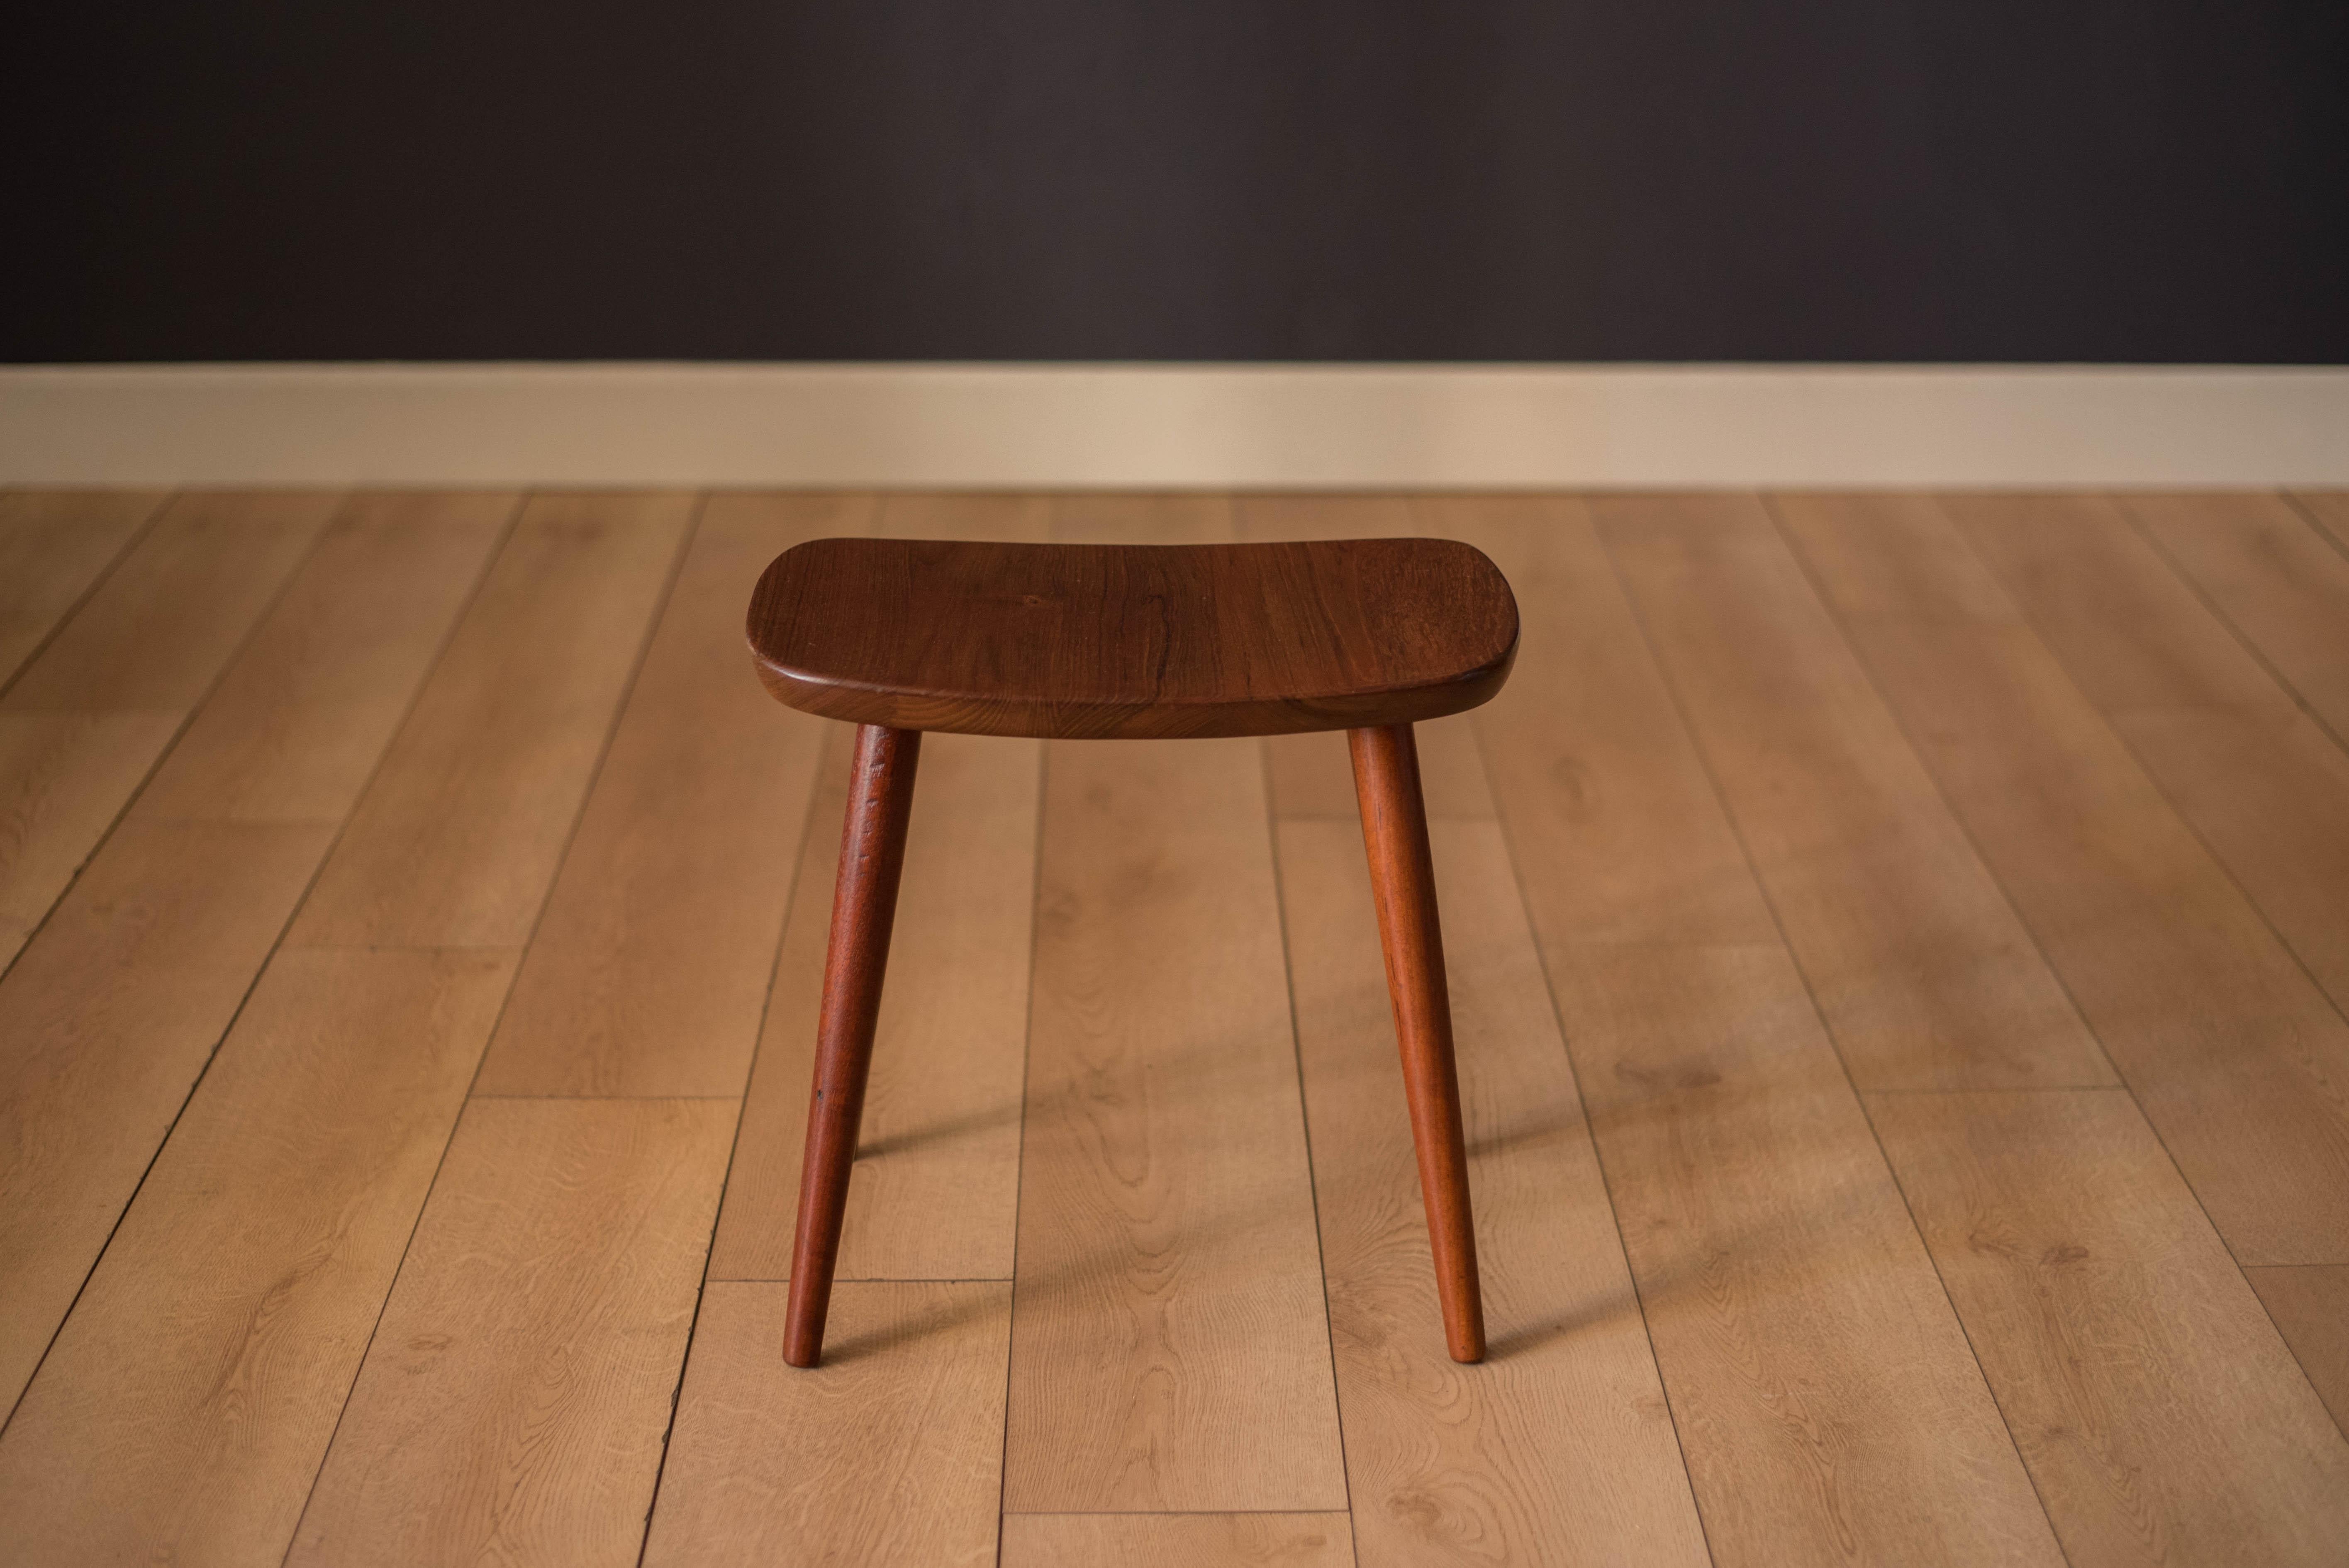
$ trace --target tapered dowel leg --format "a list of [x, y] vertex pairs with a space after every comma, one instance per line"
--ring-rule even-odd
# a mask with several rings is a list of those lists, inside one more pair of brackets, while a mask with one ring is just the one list
[[1481, 1361], [1485, 1346], [1453, 1036], [1432, 863], [1413, 733], [1408, 724], [1351, 730], [1349, 737], [1449, 1354], [1457, 1362]]
[[867, 725], [859, 727], [833, 909], [788, 1298], [784, 1357], [793, 1367], [814, 1367], [820, 1357], [895, 913], [921, 736], [919, 732]]

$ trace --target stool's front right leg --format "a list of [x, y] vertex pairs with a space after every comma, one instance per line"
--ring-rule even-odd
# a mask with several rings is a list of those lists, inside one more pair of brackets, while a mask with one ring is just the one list
[[920, 732], [867, 724], [859, 727], [832, 915], [788, 1298], [784, 1357], [793, 1367], [813, 1367], [820, 1357], [883, 986], [921, 738]]
[[1430, 848], [1413, 727], [1406, 724], [1350, 730], [1349, 737], [1446, 1337], [1451, 1358], [1463, 1363], [1482, 1360], [1485, 1344], [1450, 1011]]

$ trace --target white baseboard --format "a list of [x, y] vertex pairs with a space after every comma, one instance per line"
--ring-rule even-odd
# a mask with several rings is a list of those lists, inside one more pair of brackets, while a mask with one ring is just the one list
[[858, 487], [1426, 487], [2251, 485], [2349, 483], [2349, 368], [1868, 366], [808, 366], [629, 363], [588, 365], [373, 365], [0, 367], [0, 482], [21, 484], [483, 484]]

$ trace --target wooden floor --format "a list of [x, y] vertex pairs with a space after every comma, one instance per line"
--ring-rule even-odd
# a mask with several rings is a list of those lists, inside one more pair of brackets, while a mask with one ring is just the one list
[[[1437, 498], [83, 492], [0, 497], [0, 1556], [12, 1563], [1083, 1564], [2343, 1564], [2349, 1536], [2349, 496], [1769, 495]], [[1057, 745], [939, 736], [927, 744], [825, 1367], [797, 1373], [779, 1355], [800, 1133], [844, 779], [844, 730], [776, 707], [754, 681], [739, 627], [758, 568], [797, 540], [854, 533], [1131, 542], [1433, 533], [1475, 542], [1512, 578], [1526, 624], [1515, 680], [1488, 709], [1423, 727], [1494, 1354], [1475, 1368], [1444, 1358], [1343, 738]]]

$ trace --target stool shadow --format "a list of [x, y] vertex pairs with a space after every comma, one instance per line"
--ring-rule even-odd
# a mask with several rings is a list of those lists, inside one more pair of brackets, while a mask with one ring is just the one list
[[1567, 1339], [1583, 1331], [1592, 1329], [1616, 1316], [1626, 1314], [1637, 1316], [1640, 1309], [1636, 1299], [1628, 1289], [1618, 1301], [1592, 1300], [1575, 1309], [1487, 1333], [1486, 1362], [1505, 1362], [1527, 1356], [1553, 1343]]
[[883, 1137], [860, 1139], [856, 1150], [856, 1159], [880, 1158], [1017, 1123], [1020, 1119], [1020, 1106], [1015, 1102], [975, 1110]]
[[[827, 1337], [821, 1358], [825, 1366], [846, 1364], [895, 1350], [978, 1320], [999, 1315], [1009, 1317], [1010, 1281], [967, 1282], [996, 1287], [956, 1292], [953, 1298], [936, 1301], [924, 1310], [854, 1334]], [[836, 1284], [848, 1287], [861, 1282], [839, 1281]]]

